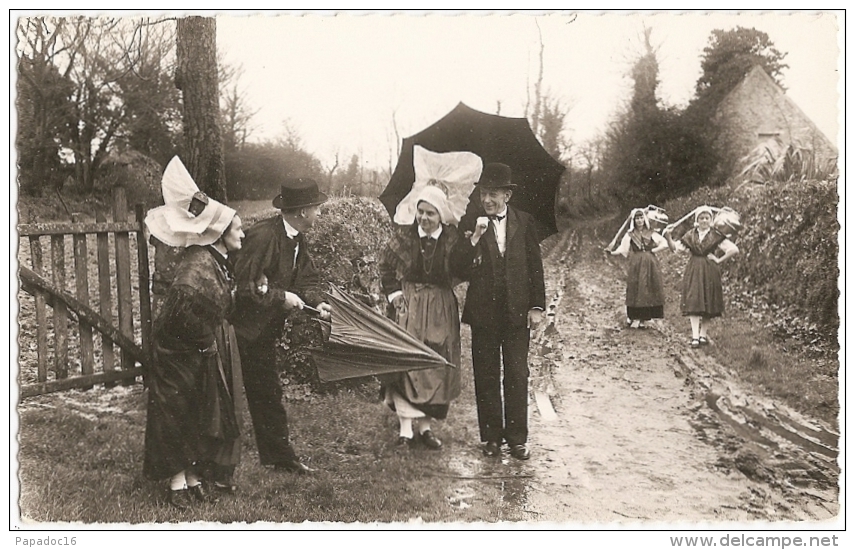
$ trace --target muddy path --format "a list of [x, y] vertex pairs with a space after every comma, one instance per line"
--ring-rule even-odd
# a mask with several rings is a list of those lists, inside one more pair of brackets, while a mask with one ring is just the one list
[[646, 331], [625, 328], [623, 263], [605, 260], [596, 240], [569, 230], [557, 236], [545, 258], [549, 323], [533, 338], [531, 359], [530, 460], [522, 463], [505, 456], [500, 460], [483, 458], [470, 451], [449, 457], [449, 468], [460, 474], [451, 498], [452, 505], [475, 506], [485, 492], [498, 492], [501, 505], [497, 520], [583, 524], [619, 522], [625, 524], [784, 521], [821, 522], [835, 518], [839, 512], [837, 450], [839, 437], [831, 429], [741, 388], [726, 369], [702, 351], [688, 349], [683, 319], [655, 321]]

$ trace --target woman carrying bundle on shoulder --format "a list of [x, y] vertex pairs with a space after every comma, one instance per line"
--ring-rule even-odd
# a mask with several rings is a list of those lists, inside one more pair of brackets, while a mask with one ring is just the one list
[[738, 247], [721, 232], [713, 226], [714, 211], [708, 206], [701, 206], [694, 211], [695, 227], [686, 232], [679, 240], [674, 241], [671, 234], [672, 228], [666, 228], [664, 235], [672, 251], [689, 252], [690, 258], [683, 275], [681, 302], [682, 315], [689, 317], [692, 330], [691, 348], [697, 348], [709, 343], [707, 330], [709, 319], [721, 316], [724, 310], [724, 304], [720, 264], [738, 253]]
[[612, 255], [621, 255], [628, 258], [626, 298], [626, 306], [627, 322], [631, 328], [645, 329], [645, 321], [664, 318], [664, 296], [662, 278], [658, 260], [654, 254], [669, 247], [668, 242], [660, 235], [651, 229], [649, 221], [643, 209], [637, 208], [632, 211], [628, 230], [615, 250], [605, 250]]

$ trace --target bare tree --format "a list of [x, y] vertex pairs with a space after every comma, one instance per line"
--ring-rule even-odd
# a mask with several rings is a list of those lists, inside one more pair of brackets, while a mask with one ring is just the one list
[[542, 104], [543, 64], [543, 56], [545, 47], [543, 42], [542, 33], [539, 24], [535, 18], [538, 31], [539, 44], [540, 46], [539, 52], [538, 77], [535, 83], [535, 98], [534, 111], [529, 117], [532, 122], [532, 129], [535, 135], [539, 135]]
[[216, 22], [214, 18], [193, 16], [177, 20], [177, 65], [175, 79], [176, 87], [182, 91], [184, 111], [183, 117], [187, 168], [201, 189], [213, 198], [222, 201], [227, 201], [223, 141], [219, 123], [219, 93], [216, 48]]
[[287, 149], [293, 151], [301, 150], [303, 147], [303, 140], [295, 123], [290, 118], [282, 121], [283, 134], [278, 139], [278, 143]]
[[339, 156], [340, 154], [338, 150], [334, 153], [334, 162], [332, 166], [327, 170], [328, 176], [328, 189], [332, 189], [333, 176], [339, 165]]
[[32, 195], [40, 194], [45, 186], [58, 187], [62, 182], [58, 135], [62, 132], [70, 117], [72, 83], [60, 73], [55, 64], [55, 59], [63, 49], [58, 43], [59, 32], [63, 22], [62, 18], [37, 17], [20, 19], [17, 28], [19, 59], [17, 69], [16, 98], [17, 132], [16, 137], [18, 176], [22, 191]]
[[[396, 114], [397, 108], [393, 108], [391, 114], [392, 128], [391, 126], [392, 135], [387, 134], [387, 138], [389, 142], [388, 172], [390, 177], [393, 172], [395, 164], [400, 156], [402, 146], [396, 118]], [[394, 147], [392, 143], [392, 142], [394, 142]]]
[[253, 110], [249, 107], [245, 91], [240, 89], [239, 82], [244, 70], [242, 66], [234, 67], [219, 61], [219, 83], [222, 91], [220, 99], [220, 109], [224, 146], [226, 151], [231, 151], [243, 146], [254, 130], [250, 123], [260, 109]]

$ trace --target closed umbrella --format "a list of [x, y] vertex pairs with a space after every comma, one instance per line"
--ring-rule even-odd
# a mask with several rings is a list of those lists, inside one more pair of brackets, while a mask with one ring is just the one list
[[437, 367], [456, 367], [421, 341], [411, 335], [393, 321], [379, 314], [334, 285], [330, 285], [327, 300], [332, 309], [328, 338], [321, 347], [311, 349], [320, 380], [326, 382]]

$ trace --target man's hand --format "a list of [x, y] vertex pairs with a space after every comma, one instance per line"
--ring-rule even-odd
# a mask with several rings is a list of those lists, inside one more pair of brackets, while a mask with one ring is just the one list
[[320, 312], [320, 318], [323, 320], [331, 320], [332, 307], [326, 302], [321, 302], [323, 303], [318, 304], [317, 308]]
[[295, 308], [299, 309], [303, 309], [304, 301], [296, 294], [291, 292], [285, 291], [283, 303], [285, 308], [289, 310]]
[[537, 309], [530, 309], [528, 312], [528, 328], [534, 329], [538, 327], [542, 323], [543, 317], [543, 310]]
[[477, 218], [475, 228], [470, 240], [473, 246], [477, 244], [482, 236], [486, 231], [489, 225], [489, 219], [483, 216]]

